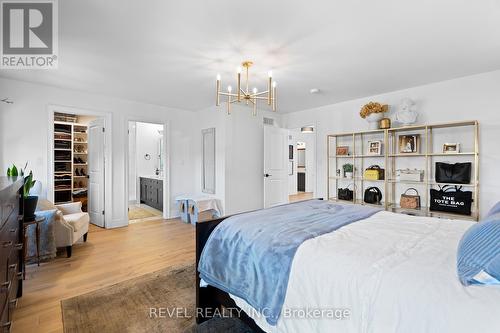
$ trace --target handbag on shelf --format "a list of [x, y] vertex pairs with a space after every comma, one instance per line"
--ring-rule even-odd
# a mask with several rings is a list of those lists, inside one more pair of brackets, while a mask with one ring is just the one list
[[438, 211], [457, 214], [466, 215], [471, 215], [471, 208], [473, 200], [471, 191], [463, 191], [461, 186], [453, 186], [448, 185], [435, 189], [430, 189], [430, 211]]
[[339, 200], [352, 201], [353, 201], [354, 197], [354, 191], [348, 188], [352, 185], [354, 186], [354, 184], [350, 184], [345, 188], [338, 188], [338, 192], [337, 196]]
[[370, 187], [365, 190], [364, 195], [364, 201], [365, 203], [374, 204], [380, 204], [382, 200], [382, 193], [380, 189], [376, 187]]
[[471, 179], [471, 168], [472, 164], [471, 162], [450, 164], [442, 162], [436, 162], [435, 178], [436, 182], [441, 183], [464, 184], [469, 184]]
[[408, 169], [397, 169], [396, 172], [396, 180], [399, 181], [423, 182], [424, 178], [424, 170], [412, 169], [414, 170]]
[[[418, 191], [414, 188], [408, 188], [402, 195], [401, 193], [400, 202], [400, 207], [406, 209], [417, 209], [421, 207], [421, 198]], [[409, 191], [413, 191], [417, 194], [408, 194]]]
[[381, 166], [376, 165], [372, 165], [365, 170], [364, 174], [364, 178], [368, 180], [384, 180], [385, 178], [385, 170], [380, 167]]

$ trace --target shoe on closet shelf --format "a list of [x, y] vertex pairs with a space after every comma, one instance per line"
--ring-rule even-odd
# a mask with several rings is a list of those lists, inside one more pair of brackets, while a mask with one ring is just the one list
[[82, 176], [86, 176], [85, 170], [82, 168], [80, 170], [80, 175]]
[[79, 172], [78, 168], [75, 168], [75, 175], [77, 176], [81, 176], [80, 172]]

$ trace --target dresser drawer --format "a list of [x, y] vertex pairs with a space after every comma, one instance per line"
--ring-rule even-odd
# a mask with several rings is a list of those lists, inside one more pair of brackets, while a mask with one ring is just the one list
[[9, 310], [7, 305], [0, 304], [1, 317], [0, 318], [0, 332], [4, 333], [9, 332], [10, 332], [10, 327], [11, 323], [9, 319]]
[[20, 196], [15, 190], [11, 189], [10, 191], [13, 191], [5, 200], [0, 203], [0, 228], [3, 228], [2, 227], [7, 220], [13, 213], [17, 215], [17, 212], [14, 212], [15, 208], [19, 207], [18, 206]]

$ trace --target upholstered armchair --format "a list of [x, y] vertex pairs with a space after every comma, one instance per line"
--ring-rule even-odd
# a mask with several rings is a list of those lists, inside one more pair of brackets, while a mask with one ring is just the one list
[[82, 202], [74, 202], [65, 204], [58, 205], [54, 206], [58, 209], [57, 213], [60, 218], [56, 219], [55, 230], [54, 228], [56, 243], [56, 247], [66, 247], [67, 257], [71, 257], [72, 251], [72, 245], [78, 241], [82, 236], [85, 243], [87, 240], [89, 225], [89, 214], [82, 211]]
[[56, 247], [65, 247], [68, 259], [72, 254], [72, 245], [76, 243], [79, 239], [83, 238], [86, 243], [89, 226], [89, 217], [88, 213], [82, 211], [82, 206], [81, 202], [76, 202], [58, 205], [54, 206], [50, 201], [43, 199], [39, 199], [37, 210], [50, 210], [55, 209], [57, 210], [54, 228]]

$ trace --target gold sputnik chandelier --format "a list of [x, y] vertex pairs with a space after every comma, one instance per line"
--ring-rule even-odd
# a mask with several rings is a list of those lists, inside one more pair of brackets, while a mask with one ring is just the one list
[[249, 87], [249, 69], [254, 63], [250, 61], [246, 61], [241, 64], [245, 69], [245, 80], [243, 88], [242, 86], [241, 77], [242, 71], [241, 67], [238, 67], [237, 72], [237, 82], [235, 93], [230, 85], [227, 88], [227, 92], [221, 92], [221, 77], [218, 73], [216, 84], [216, 105], [220, 106], [220, 96], [227, 96], [227, 113], [231, 115], [231, 104], [239, 102], [245, 101], [247, 105], [253, 104], [253, 114], [255, 117], [257, 110], [257, 104], [258, 100], [265, 100], [269, 106], [272, 106], [272, 110], [276, 112], [276, 83], [272, 78], [272, 72], [269, 72], [267, 86], [267, 90], [262, 92], [258, 92], [258, 89], [254, 87], [250, 92]]

